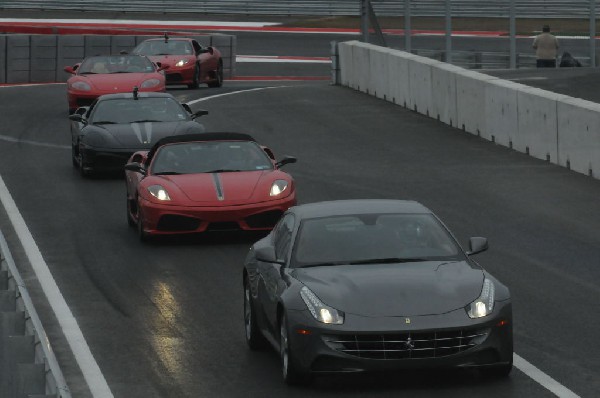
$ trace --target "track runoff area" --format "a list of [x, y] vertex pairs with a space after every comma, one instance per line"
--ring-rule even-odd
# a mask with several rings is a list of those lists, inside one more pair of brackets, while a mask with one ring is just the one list
[[[75, 319], [54, 279], [42, 254], [4, 181], [0, 175], [0, 200], [18, 237], [55, 314], [94, 398], [112, 398], [113, 395]], [[49, 29], [52, 34], [82, 34], [94, 32], [100, 34], [113, 34], [115, 30], [139, 30], [147, 34], [149, 30], [164, 31], [174, 29], [190, 32], [222, 31], [233, 32], [255, 31], [269, 33], [293, 33], [360, 34], [359, 30], [347, 29], [330, 29], [286, 28], [271, 22], [257, 22], [171, 21], [109, 20], [91, 19], [84, 22], [62, 19], [18, 19], [0, 18], [0, 24], [6, 29], [15, 33], [31, 33], [36, 29]], [[576, 394], [526, 360], [514, 353], [514, 366], [557, 397], [566, 398], [580, 398]], [[259, 63], [330, 63], [329, 58], [317, 57], [237, 55], [236, 62]], [[241, 95], [249, 91], [277, 89], [286, 86], [278, 86], [241, 90], [197, 99], [187, 102], [191, 104], [206, 101], [226, 95]], [[233, 80], [311, 80], [315, 80], [321, 77], [297, 77], [238, 77]], [[460, 35], [487, 37], [500, 36], [505, 32], [456, 32]], [[443, 32], [428, 31], [415, 33], [426, 35], [443, 35]], [[30, 145], [45, 146], [44, 142], [21, 142]], [[14, 141], [13, 138], [0, 136], [0, 141]], [[35, 84], [12, 84], [3, 86], [31, 86]], [[401, 30], [389, 33], [403, 34]]]

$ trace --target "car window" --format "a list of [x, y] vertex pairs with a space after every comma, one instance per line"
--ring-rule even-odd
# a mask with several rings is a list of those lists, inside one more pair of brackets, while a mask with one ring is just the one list
[[151, 169], [151, 173], [161, 173], [174, 172], [186, 174], [193, 173], [216, 173], [250, 171], [273, 170], [273, 165], [267, 155], [256, 143], [248, 141], [207, 141], [205, 142], [189, 142], [165, 145], [157, 151]]
[[191, 45], [188, 41], [180, 40], [171, 40], [167, 41], [161, 40], [151, 40], [140, 43], [133, 51], [134, 54], [138, 54], [151, 56], [158, 55], [193, 55], [193, 49]]
[[79, 74], [100, 74], [123, 73], [150, 73], [156, 71], [150, 60], [145, 57], [134, 55], [117, 55], [113, 56], [97, 56], [86, 58], [76, 72]]
[[321, 263], [356, 262], [380, 259], [393, 259], [449, 260], [456, 259], [463, 256], [455, 241], [437, 219], [430, 214], [374, 214], [362, 215], [355, 215], [309, 219], [303, 221], [299, 230], [294, 251], [294, 261], [297, 266]]
[[90, 123], [94, 124], [111, 123], [154, 122], [175, 122], [187, 120], [191, 120], [188, 113], [185, 110], [176, 100], [170, 97], [138, 97], [138, 99], [128, 98], [120, 98], [98, 101], [91, 116]]
[[274, 232], [273, 241], [275, 248], [276, 259], [283, 259], [287, 260], [291, 245], [291, 241], [292, 233], [294, 225], [294, 218], [293, 214], [286, 214], [279, 224], [277, 228]]

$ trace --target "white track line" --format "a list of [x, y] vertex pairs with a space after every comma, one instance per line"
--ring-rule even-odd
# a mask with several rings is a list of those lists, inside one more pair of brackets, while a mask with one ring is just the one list
[[49, 24], [53, 23], [70, 24], [76, 23], [81, 25], [84, 21], [86, 25], [146, 25], [177, 26], [204, 26], [227, 27], [261, 27], [281, 25], [281, 23], [273, 22], [235, 22], [213, 21], [197, 21], [193, 20], [187, 21], [168, 21], [146, 20], [123, 20], [101, 19], [43, 19], [21, 18], [0, 18], [0, 22], [11, 23], [42, 23]]
[[560, 398], [579, 398], [579, 396], [564, 386], [518, 355], [514, 352], [513, 356], [514, 366], [545, 388]]
[[273, 86], [269, 87], [264, 87], [245, 90], [241, 90], [227, 93], [219, 94], [207, 97], [201, 98], [187, 102], [188, 106], [199, 102], [205, 101], [216, 98], [226, 96], [237, 94], [257, 91], [261, 91], [263, 90], [281, 88], [288, 87], [290, 86]]
[[0, 199], [5, 209], [38, 280], [55, 314], [72, 351], [94, 398], [113, 398], [113, 395], [97, 363], [94, 358], [77, 322], [60, 291], [34, 239], [1, 176], [0, 177]]

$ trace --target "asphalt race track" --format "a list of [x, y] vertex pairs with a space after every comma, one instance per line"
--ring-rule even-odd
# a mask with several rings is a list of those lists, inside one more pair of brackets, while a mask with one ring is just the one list
[[[298, 163], [284, 167], [296, 178], [300, 203], [345, 198], [398, 198], [419, 200], [439, 215], [465, 245], [469, 236], [487, 236], [491, 249], [476, 259], [512, 290], [516, 353], [580, 397], [596, 397], [600, 388], [600, 346], [597, 342], [600, 315], [600, 181], [590, 178], [501, 147], [402, 108], [327, 82], [259, 82], [227, 81], [221, 89], [170, 90], [181, 102], [207, 98], [193, 106], [211, 111], [201, 119], [208, 131], [244, 131], [272, 148], [279, 158], [286, 154], [298, 156]], [[241, 270], [247, 249], [258, 236], [226, 233], [164, 240], [143, 245], [125, 220], [125, 180], [114, 176], [83, 180], [72, 166], [64, 84], [31, 87], [0, 87], [0, 173], [81, 329], [114, 397], [124, 398], [183, 397], [367, 397], [550, 397], [555, 395], [516, 368], [506, 380], [487, 380], [475, 372], [412, 372], [404, 374], [320, 377], [309, 387], [286, 387], [281, 380], [278, 355], [271, 351], [250, 352], [244, 341]], [[91, 397], [78, 366], [37, 283], [5, 211], [0, 208], [0, 224], [34, 297], [74, 397]], [[325, 70], [303, 72], [309, 75], [329, 73]], [[249, 66], [248, 74], [260, 73]], [[290, 73], [285, 69], [269, 73]]]

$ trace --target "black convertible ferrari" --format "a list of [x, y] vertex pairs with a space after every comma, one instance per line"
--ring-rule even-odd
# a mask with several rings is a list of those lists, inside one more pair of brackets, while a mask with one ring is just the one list
[[204, 127], [194, 119], [209, 113], [203, 109], [194, 113], [187, 104], [181, 104], [169, 93], [138, 93], [135, 89], [133, 93], [109, 94], [101, 96], [88, 107], [78, 108], [75, 113], [68, 117], [71, 121], [72, 155], [73, 164], [85, 176], [98, 171], [121, 171], [129, 158], [136, 151], [149, 150], [159, 139], [173, 135], [204, 133]]
[[269, 235], [254, 244], [247, 255], [243, 272], [245, 329], [248, 345], [255, 350], [269, 343], [280, 353], [283, 377], [287, 383], [305, 382], [315, 373], [437, 368], [475, 368], [490, 376], [507, 376], [512, 369], [513, 347], [511, 300], [509, 290], [473, 260], [472, 256], [488, 248], [487, 239], [479, 237], [469, 238], [469, 251], [463, 251], [451, 233], [431, 211], [417, 202], [393, 200], [347, 200], [308, 204], [290, 208]]

